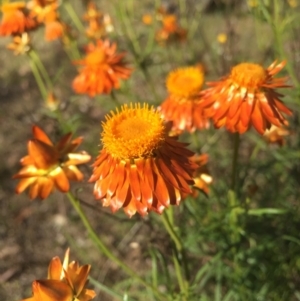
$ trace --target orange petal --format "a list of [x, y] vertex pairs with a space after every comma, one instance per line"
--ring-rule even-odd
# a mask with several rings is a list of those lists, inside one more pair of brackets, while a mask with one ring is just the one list
[[57, 162], [57, 154], [52, 146], [49, 145], [39, 140], [30, 140], [28, 143], [28, 152], [31, 158], [34, 160], [36, 167], [44, 169], [46, 169]]
[[30, 177], [32, 178], [27, 178], [21, 179], [17, 186], [16, 185], [15, 192], [18, 194], [22, 193], [24, 190], [36, 181], [36, 177]]
[[123, 162], [119, 162], [116, 167], [114, 171], [113, 176], [114, 180], [110, 182], [110, 183], [108, 186], [108, 192], [110, 195], [114, 195], [117, 188], [122, 186], [124, 182], [125, 170], [125, 165]]
[[48, 269], [48, 279], [59, 280], [60, 280], [62, 269], [62, 264], [60, 258], [57, 256], [51, 259]]
[[56, 169], [52, 171], [49, 175], [53, 180], [56, 187], [56, 188], [62, 192], [67, 192], [68, 190], [69, 192], [70, 186], [68, 179], [66, 175], [61, 167], [57, 167]]
[[48, 145], [53, 146], [53, 144], [49, 138], [46, 134], [42, 129], [35, 125], [32, 128], [32, 130], [34, 138], [38, 140], [43, 142]]
[[55, 146], [56, 150], [60, 152], [66, 151], [64, 152], [66, 153], [70, 152], [69, 151], [65, 149], [69, 146], [71, 139], [72, 135], [71, 131], [70, 133], [65, 134], [58, 142]]
[[65, 165], [77, 165], [86, 163], [90, 161], [91, 160], [91, 156], [87, 153], [83, 151], [84, 152], [78, 153], [69, 153], [67, 156], [68, 160], [63, 164]]
[[156, 182], [155, 188], [154, 192], [160, 202], [166, 207], [168, 207], [170, 204], [170, 198], [168, 190], [163, 178], [158, 174], [154, 175], [157, 177]]
[[266, 122], [264, 118], [260, 109], [260, 102], [256, 100], [255, 102], [253, 111], [251, 117], [251, 121], [255, 129], [261, 134], [263, 134], [266, 128]]
[[39, 196], [43, 199], [47, 198], [52, 191], [54, 187], [54, 184], [51, 178], [46, 177], [42, 177], [40, 178], [39, 179], [39, 185], [40, 189], [39, 190]]
[[71, 166], [64, 166], [63, 169], [64, 173], [65, 173], [67, 178], [72, 181], [82, 181], [84, 176], [83, 175], [77, 167], [73, 165], [69, 165]]
[[73, 293], [71, 287], [65, 283], [61, 281], [57, 280], [37, 280], [33, 282], [32, 287], [33, 293], [36, 298], [36, 300], [51, 301], [71, 301], [73, 298]]
[[139, 178], [136, 165], [130, 164], [129, 171], [129, 179], [131, 191], [134, 198], [139, 201], [141, 199], [141, 195], [140, 184]]
[[39, 192], [39, 190], [40, 186], [39, 188], [38, 177], [35, 182], [31, 184], [30, 188], [29, 189], [29, 195], [30, 199], [34, 199], [38, 196]]
[[87, 279], [91, 266], [89, 265], [85, 265], [81, 267], [79, 271], [77, 270], [76, 269], [75, 273], [67, 273], [65, 274], [71, 277], [68, 279], [72, 279], [72, 285], [74, 288], [75, 293], [76, 291], [76, 295], [79, 295], [83, 289], [87, 281]]

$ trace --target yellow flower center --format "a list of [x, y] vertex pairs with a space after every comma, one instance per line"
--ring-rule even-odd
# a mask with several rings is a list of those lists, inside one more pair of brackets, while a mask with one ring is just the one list
[[203, 84], [204, 78], [203, 72], [202, 72], [201, 68], [197, 67], [188, 67], [186, 68], [181, 68], [171, 72], [167, 78], [166, 85], [169, 92], [174, 95], [182, 97], [191, 97], [195, 95], [200, 91]]
[[90, 66], [102, 64], [105, 60], [106, 59], [106, 55], [104, 51], [105, 50], [100, 49], [96, 49], [98, 50], [93, 51], [87, 55], [86, 59], [85, 60], [87, 65], [91, 65]]
[[248, 89], [253, 89], [258, 88], [265, 82], [267, 75], [266, 70], [261, 66], [257, 64], [249, 63], [242, 63], [232, 68], [231, 72], [230, 77], [235, 84], [241, 87], [244, 87]]
[[106, 151], [114, 157], [120, 159], [134, 159], [136, 158], [153, 156], [153, 152], [160, 147], [165, 138], [165, 127], [159, 113], [155, 111], [146, 104], [142, 106], [139, 104], [132, 105], [132, 103], [129, 108], [126, 104], [122, 107], [121, 112], [117, 112], [117, 114], [111, 113], [111, 116], [106, 116], [106, 120], [103, 124], [102, 142]]

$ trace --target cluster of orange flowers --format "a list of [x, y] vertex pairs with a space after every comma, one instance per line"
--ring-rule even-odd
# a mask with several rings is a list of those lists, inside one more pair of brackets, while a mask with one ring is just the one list
[[[161, 28], [157, 30], [155, 37], [157, 42], [161, 44], [165, 44], [166, 42], [179, 41], [185, 41], [187, 36], [187, 30], [181, 27], [178, 23], [178, 21], [176, 15], [169, 13], [165, 7], [159, 7], [156, 13], [156, 19], [160, 22], [161, 26]], [[149, 25], [152, 23], [152, 16], [148, 14], [145, 14], [142, 19], [144, 24]]]
[[[204, 71], [202, 65], [181, 68], [171, 71], [166, 80], [166, 85], [169, 95], [156, 110], [148, 105], [135, 104], [125, 105], [120, 110], [107, 116], [103, 126], [101, 140], [103, 147], [93, 165], [93, 172], [89, 181], [94, 183], [94, 196], [101, 201], [104, 206], [109, 206], [114, 212], [122, 207], [129, 217], [137, 212], [143, 216], [150, 211], [160, 213], [170, 205], [178, 205], [188, 194], [193, 194], [192, 185], [207, 194], [209, 184], [213, 181], [206, 167], [208, 159], [207, 153], [195, 156], [185, 145], [177, 140], [177, 136], [184, 131], [192, 132], [208, 128], [211, 121], [216, 128], [224, 127], [231, 132], [245, 133], [253, 126], [257, 132], [268, 137], [271, 142], [277, 141], [290, 133], [280, 129], [289, 124], [284, 115], [293, 114], [283, 103], [281, 99], [283, 95], [276, 92], [276, 88], [287, 88], [287, 77], [275, 78], [285, 65], [285, 61], [277, 64], [276, 60], [266, 69], [260, 65], [252, 63], [242, 63], [233, 67], [230, 73], [218, 81], [207, 83], [208, 88], [202, 90], [204, 83]], [[82, 137], [71, 141], [71, 134], [65, 135], [57, 144], [53, 144], [44, 132], [35, 125], [33, 131], [34, 138], [28, 142], [28, 155], [21, 160], [23, 167], [14, 177], [21, 179], [16, 189], [17, 194], [28, 188], [30, 198], [46, 198], [55, 188], [63, 192], [69, 191], [69, 180], [81, 181], [83, 176], [76, 166], [90, 161], [90, 156], [84, 152], [74, 153], [75, 148], [81, 143]], [[128, 78], [132, 71], [123, 60], [125, 55], [116, 53], [116, 43], [112, 43], [108, 40], [102, 40], [98, 39], [86, 47], [86, 57], [73, 63], [80, 66], [79, 75], [73, 80], [73, 88], [78, 93], [88, 94], [92, 97], [98, 94], [108, 93], [120, 87], [120, 80]], [[94, 4], [89, 4], [86, 17], [91, 26], [95, 25], [100, 15]], [[46, 2], [53, 12], [57, 7], [57, 2], [50, 0]], [[40, 22], [45, 19], [39, 17], [37, 9], [35, 19]], [[34, 13], [32, 7], [30, 13], [24, 16], [25, 20]], [[30, 1], [31, 6], [36, 8], [38, 2]], [[26, 26], [31, 26], [31, 22], [25, 21]]]
[[88, 24], [88, 26], [86, 30], [86, 33], [89, 38], [95, 39], [99, 39], [105, 37], [107, 33], [112, 32], [114, 29], [111, 19], [109, 15], [110, 14], [104, 14], [100, 11], [97, 8], [96, 4], [93, 2], [89, 2], [87, 5], [87, 9], [85, 14], [84, 14], [83, 18]]
[[32, 0], [27, 3], [23, 1], [3, 4], [1, 9], [2, 9], [3, 16], [2, 21], [0, 25], [0, 35], [4, 36], [11, 35], [20, 35], [36, 28], [41, 25], [45, 25], [45, 39], [50, 41], [58, 38], [62, 36], [65, 26], [61, 21], [59, 17], [58, 8], [59, 4], [57, 0]]
[[51, 259], [48, 269], [48, 275], [47, 279], [35, 280], [32, 284], [32, 288], [33, 296], [21, 301], [67, 301], [69, 300], [86, 301], [92, 300], [96, 295], [95, 291], [86, 288], [88, 281], [87, 279], [90, 271], [91, 266], [87, 265], [79, 266], [79, 263], [75, 261], [69, 262], [69, 248], [65, 254], [63, 264], [58, 256]]
[[290, 86], [286, 84], [287, 77], [277, 78], [273, 77], [285, 66], [285, 62], [278, 63], [275, 61], [266, 69], [257, 64], [251, 63], [242, 63], [232, 68], [230, 74], [215, 82], [210, 82], [206, 84], [210, 87], [201, 91], [203, 76], [199, 67], [192, 67], [182, 68], [171, 72], [168, 77], [166, 85], [170, 94], [168, 98], [161, 104], [160, 109], [165, 119], [173, 121], [173, 130], [181, 132], [184, 130], [191, 132], [197, 129], [202, 129], [208, 126], [208, 120], [211, 120], [216, 128], [226, 127], [228, 131], [232, 132], [245, 133], [252, 126], [262, 135], [273, 125], [278, 127], [287, 126], [288, 122], [282, 114], [291, 115], [291, 110], [286, 107], [281, 100], [282, 95], [275, 91], [275, 88], [286, 88]]

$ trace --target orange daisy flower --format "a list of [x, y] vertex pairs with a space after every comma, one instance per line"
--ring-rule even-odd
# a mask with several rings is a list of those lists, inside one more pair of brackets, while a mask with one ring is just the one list
[[0, 26], [0, 35], [4, 36], [24, 33], [24, 32], [33, 28], [36, 26], [36, 22], [32, 18], [28, 16], [25, 10], [26, 6], [25, 2], [16, 2], [10, 3], [3, 4], [1, 8], [3, 16]]
[[162, 22], [163, 27], [159, 30], [157, 31], [156, 35], [156, 39], [158, 42], [162, 42], [174, 40], [184, 41], [186, 40], [187, 32], [186, 30], [182, 28], [177, 24], [177, 20], [176, 16], [171, 14], [168, 14], [164, 16], [163, 15]]
[[109, 94], [113, 88], [118, 89], [120, 86], [120, 79], [127, 79], [131, 73], [131, 69], [125, 66], [123, 61], [124, 53], [116, 54], [116, 43], [110, 44], [109, 40], [98, 40], [95, 45], [91, 43], [86, 49], [87, 55], [83, 60], [74, 61], [74, 64], [83, 65], [83, 67], [80, 71], [79, 75], [73, 80], [73, 88], [77, 94], [87, 94], [93, 97], [97, 94]]
[[197, 129], [207, 128], [209, 126], [208, 119], [203, 117], [203, 109], [199, 104], [201, 100], [199, 93], [202, 87], [204, 79], [203, 69], [200, 67], [187, 67], [183, 68], [180, 68], [174, 71], [170, 72], [166, 80], [166, 84], [169, 95], [159, 108], [164, 118], [168, 121], [173, 121], [172, 131], [177, 132], [181, 132], [185, 130], [191, 132], [195, 131]]
[[81, 136], [71, 141], [71, 132], [62, 137], [57, 144], [53, 144], [45, 133], [38, 126], [34, 126], [32, 128], [34, 139], [29, 140], [28, 145], [28, 155], [24, 157], [20, 161], [23, 167], [13, 178], [17, 178], [21, 179], [16, 188], [16, 193], [20, 193], [29, 187], [29, 195], [31, 199], [38, 197], [42, 199], [46, 199], [55, 187], [62, 192], [68, 192], [70, 187], [69, 180], [80, 181], [83, 179], [83, 175], [76, 166], [90, 161], [91, 157], [84, 151], [77, 153], [72, 152], [81, 144], [83, 138]]
[[98, 39], [99, 39], [105, 36], [108, 32], [112, 32], [114, 29], [111, 20], [110, 16], [108, 14], [104, 14], [100, 11], [98, 10], [96, 5], [95, 2], [89, 2], [87, 6], [87, 10], [83, 17], [83, 19], [87, 21], [88, 23], [88, 28], [86, 29], [86, 33], [89, 38]]
[[32, 17], [37, 19], [38, 23], [45, 25], [45, 40], [50, 41], [54, 40], [63, 36], [64, 32], [66, 29], [66, 25], [60, 21], [59, 15], [57, 10], [59, 5], [57, 0], [31, 0], [27, 5], [30, 10], [30, 14]]
[[27, 32], [25, 32], [20, 35], [14, 36], [13, 41], [13, 42], [8, 45], [7, 44], [7, 48], [13, 51], [15, 55], [21, 55], [29, 52], [31, 48], [30, 42], [30, 38]]
[[272, 144], [278, 144], [279, 146], [283, 146], [286, 142], [285, 137], [291, 135], [291, 131], [286, 128], [282, 126], [278, 127], [274, 125], [272, 125], [270, 129], [266, 130], [263, 136], [267, 143]]
[[202, 154], [200, 155], [196, 155], [192, 157], [193, 162], [195, 162], [198, 166], [197, 170], [194, 172], [194, 176], [193, 178], [195, 183], [192, 188], [196, 188], [196, 189], [201, 191], [206, 195], [208, 195], [209, 191], [209, 186], [213, 181], [213, 179], [209, 172], [207, 167], [208, 159], [208, 155], [206, 154]]
[[87, 279], [91, 266], [89, 265], [79, 266], [78, 262], [74, 261], [69, 264], [69, 248], [65, 254], [63, 264], [58, 257], [54, 257], [49, 264], [48, 273], [48, 279], [39, 280], [35, 280], [32, 285], [33, 297], [22, 300], [23, 301], [70, 301], [68, 300], [87, 301], [92, 300], [96, 296], [95, 291], [84, 288], [89, 284]]
[[242, 63], [232, 68], [231, 73], [219, 81], [208, 83], [210, 87], [203, 92], [203, 100], [201, 104], [205, 110], [205, 114], [213, 119], [215, 127], [218, 128], [225, 126], [229, 131], [243, 133], [247, 131], [252, 125], [260, 134], [264, 134], [265, 130], [270, 128], [272, 124], [279, 126], [288, 124], [282, 113], [289, 115], [293, 114], [282, 102], [280, 98], [282, 95], [275, 91], [275, 88], [284, 88], [289, 87], [286, 83], [287, 77], [277, 78], [273, 77], [285, 66], [286, 62], [284, 61], [278, 64], [275, 60], [266, 70], [258, 64], [248, 63]]
[[103, 124], [102, 142], [103, 148], [93, 165], [94, 169], [89, 182], [95, 182], [94, 191], [95, 198], [101, 200], [104, 206], [109, 206], [114, 212], [123, 207], [126, 214], [131, 217], [137, 212], [143, 216], [152, 210], [160, 213], [170, 205], [178, 205], [184, 196], [192, 191], [189, 186], [193, 184], [192, 175], [197, 166], [189, 159], [194, 154], [186, 148], [186, 144], [177, 141], [176, 137], [167, 137], [167, 130], [159, 113], [147, 105], [133, 104], [129, 107], [125, 104], [121, 110], [108, 116]]

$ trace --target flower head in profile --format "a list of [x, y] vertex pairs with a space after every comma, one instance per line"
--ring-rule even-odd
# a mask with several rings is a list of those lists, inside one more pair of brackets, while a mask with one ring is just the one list
[[209, 191], [209, 186], [213, 181], [213, 179], [209, 172], [207, 165], [208, 161], [208, 155], [206, 154], [202, 154], [200, 155], [198, 154], [192, 157], [192, 161], [196, 163], [198, 167], [194, 173], [194, 177], [193, 177], [195, 184], [192, 186], [206, 195], [208, 195]]
[[90, 43], [86, 49], [87, 54], [85, 58], [74, 62], [76, 64], [82, 66], [77, 77], [73, 80], [73, 88], [77, 94], [87, 94], [92, 97], [98, 94], [106, 94], [110, 93], [112, 89], [118, 89], [120, 86], [120, 79], [128, 79], [131, 73], [131, 68], [127, 67], [123, 60], [125, 53], [117, 54], [116, 51], [117, 47], [115, 43], [111, 44], [108, 40], [98, 40], [96, 44]]
[[291, 135], [291, 131], [287, 128], [283, 126], [278, 127], [274, 125], [272, 125], [270, 129], [266, 130], [263, 136], [267, 143], [272, 144], [278, 144], [279, 146], [283, 146], [286, 142], [285, 137]]
[[31, 48], [30, 41], [29, 33], [25, 32], [20, 35], [18, 35], [14, 36], [13, 41], [13, 42], [8, 45], [7, 46], [8, 49], [12, 50], [15, 55], [21, 55], [29, 52]]
[[200, 65], [196, 67], [190, 67], [180, 68], [174, 71], [170, 72], [166, 80], [166, 84], [169, 95], [165, 101], [161, 104], [159, 108], [165, 120], [173, 122], [172, 131], [175, 132], [181, 132], [185, 130], [192, 133], [196, 129], [206, 128], [209, 126], [208, 119], [204, 117], [202, 108], [199, 104], [201, 100], [200, 92], [203, 84], [204, 78], [203, 69]]
[[123, 207], [126, 214], [131, 217], [137, 212], [143, 216], [152, 210], [160, 213], [170, 205], [178, 205], [184, 196], [192, 191], [189, 186], [193, 184], [192, 175], [197, 166], [189, 158], [194, 154], [186, 148], [186, 144], [177, 141], [177, 138], [167, 136], [167, 130], [159, 113], [147, 105], [133, 104], [129, 106], [124, 105], [121, 110], [108, 116], [103, 124], [102, 140], [103, 148], [93, 165], [94, 169], [90, 181], [95, 182], [94, 191], [95, 198], [101, 200], [104, 206], [110, 206], [113, 212]]
[[63, 264], [58, 256], [51, 259], [48, 269], [48, 279], [35, 280], [32, 285], [33, 297], [22, 300], [23, 301], [67, 301], [71, 300], [82, 301], [88, 301], [93, 299], [96, 295], [94, 291], [86, 288], [88, 284], [87, 278], [91, 267], [90, 265], [79, 266], [78, 262], [74, 261], [69, 264], [69, 248], [65, 254]]
[[13, 178], [21, 179], [16, 188], [16, 193], [20, 193], [29, 187], [29, 195], [31, 199], [38, 197], [42, 199], [46, 199], [55, 188], [63, 192], [68, 192], [70, 187], [69, 180], [80, 181], [83, 179], [83, 175], [76, 166], [90, 161], [91, 157], [85, 152], [74, 152], [77, 147], [81, 144], [83, 138], [81, 137], [71, 140], [72, 133], [68, 133], [59, 140], [57, 144], [53, 144], [46, 134], [37, 125], [32, 127], [34, 139], [29, 140], [28, 145], [28, 155], [22, 158], [21, 161], [23, 167]]
[[289, 124], [283, 114], [291, 115], [292, 113], [283, 103], [280, 99], [282, 95], [275, 91], [276, 88], [284, 88], [289, 87], [286, 83], [287, 77], [277, 78], [273, 78], [285, 65], [284, 61], [278, 64], [275, 60], [266, 70], [261, 65], [250, 63], [242, 63], [232, 68], [231, 73], [219, 81], [207, 83], [211, 87], [203, 91], [202, 100], [201, 104], [204, 110], [206, 115], [212, 119], [216, 128], [225, 126], [228, 131], [243, 133], [247, 131], [252, 125], [260, 134], [264, 134], [265, 130], [270, 128], [272, 124], [279, 126]]
[[21, 34], [37, 26], [35, 20], [28, 15], [26, 9], [26, 3], [22, 1], [18, 2], [6, 3], [1, 6], [1, 10], [3, 14], [0, 26], [0, 35], [3, 36]]

